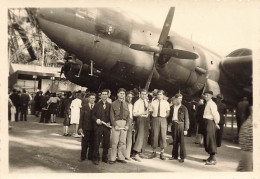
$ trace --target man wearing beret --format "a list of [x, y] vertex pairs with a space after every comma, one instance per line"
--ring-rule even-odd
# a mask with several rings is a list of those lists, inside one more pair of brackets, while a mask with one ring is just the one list
[[124, 163], [128, 163], [125, 161], [126, 147], [126, 141], [127, 131], [129, 128], [130, 118], [130, 114], [127, 103], [124, 101], [125, 97], [125, 93], [126, 91], [123, 87], [118, 90], [117, 96], [118, 94], [118, 99], [111, 104], [110, 116], [112, 125], [112, 132], [111, 136], [112, 138], [111, 142], [112, 144], [111, 157], [110, 164], [114, 164], [116, 161], [117, 156], [118, 158], [118, 162]]
[[217, 151], [216, 140], [216, 130], [219, 129], [219, 125], [218, 124], [220, 120], [220, 115], [219, 115], [216, 103], [212, 101], [213, 93], [212, 91], [206, 91], [204, 92], [206, 103], [204, 111], [203, 118], [205, 122], [204, 142], [205, 151], [210, 155], [208, 159], [206, 161], [206, 165], [214, 165], [216, 164], [216, 160], [215, 155]]
[[186, 153], [184, 141], [184, 135], [187, 135], [187, 132], [189, 128], [189, 117], [187, 108], [181, 103], [182, 101], [182, 95], [179, 93], [172, 98], [173, 105], [170, 110], [170, 114], [168, 118], [168, 123], [171, 123], [172, 125], [171, 127], [173, 142], [172, 157], [168, 159], [171, 160], [178, 160], [178, 149], [180, 145], [180, 158], [179, 162], [183, 163], [186, 156]]

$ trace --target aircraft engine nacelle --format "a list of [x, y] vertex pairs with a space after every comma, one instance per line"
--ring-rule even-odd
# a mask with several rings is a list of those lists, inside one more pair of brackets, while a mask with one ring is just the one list
[[196, 65], [194, 61], [181, 59], [173, 58], [171, 58], [168, 62], [163, 65], [161, 65], [157, 64], [156, 68], [161, 77], [165, 79], [169, 82], [175, 85], [179, 86], [180, 89], [185, 89], [184, 93], [191, 95], [197, 93], [203, 89], [205, 85], [206, 81], [206, 74], [201, 74], [195, 71]]

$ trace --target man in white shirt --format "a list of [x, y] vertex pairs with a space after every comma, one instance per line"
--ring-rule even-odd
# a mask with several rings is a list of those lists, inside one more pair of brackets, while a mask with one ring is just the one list
[[134, 104], [133, 114], [136, 118], [137, 116], [136, 123], [136, 127], [137, 135], [135, 143], [133, 150], [134, 150], [134, 159], [138, 161], [141, 161], [140, 157], [141, 158], [148, 158], [143, 154], [147, 143], [149, 131], [150, 120], [149, 116], [147, 95], [147, 90], [143, 89], [142, 91], [141, 89], [140, 97]]
[[216, 103], [212, 101], [213, 93], [212, 91], [207, 91], [205, 92], [204, 92], [206, 103], [206, 105], [204, 111], [203, 118], [205, 122], [204, 144], [205, 150], [210, 156], [209, 157], [206, 161], [206, 165], [214, 165], [216, 164], [216, 160], [215, 155], [217, 151], [216, 140], [216, 130], [220, 128], [219, 127], [218, 124], [220, 120], [220, 116], [218, 112]]
[[166, 158], [164, 156], [164, 147], [165, 149], [167, 145], [166, 141], [167, 123], [166, 117], [167, 118], [169, 115], [170, 107], [169, 103], [165, 100], [163, 99], [164, 97], [164, 92], [163, 90], [159, 90], [157, 94], [157, 99], [152, 102], [150, 110], [152, 114], [152, 142], [153, 152], [151, 156], [148, 157], [151, 159], [156, 157], [156, 149], [159, 145], [158, 144], [158, 139], [160, 136], [160, 146], [161, 150], [160, 159], [162, 160], [166, 160]]
[[130, 91], [126, 93], [126, 103], [127, 103], [130, 115], [129, 128], [127, 131], [126, 144], [126, 154], [125, 156], [126, 160], [131, 160], [130, 157], [132, 146], [132, 140], [133, 134], [132, 136], [133, 128], [133, 104], [131, 103], [133, 98], [133, 93], [134, 92]]

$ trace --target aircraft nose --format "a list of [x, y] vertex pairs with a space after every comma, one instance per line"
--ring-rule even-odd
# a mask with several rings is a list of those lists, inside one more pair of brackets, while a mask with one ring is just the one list
[[46, 19], [50, 18], [53, 13], [53, 10], [49, 8], [40, 8], [42, 9], [38, 9], [37, 14], [37, 18], [42, 18]]
[[40, 20], [38, 19], [42, 18], [49, 21], [64, 25], [70, 26], [72, 25], [74, 21], [75, 13], [73, 9], [65, 8], [40, 8], [42, 9], [38, 9], [37, 14], [37, 19]]

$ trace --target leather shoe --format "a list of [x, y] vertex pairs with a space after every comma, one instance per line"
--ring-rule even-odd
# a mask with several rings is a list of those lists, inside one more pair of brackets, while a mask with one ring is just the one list
[[180, 159], [179, 161], [180, 163], [184, 163], [184, 159]]
[[207, 158], [209, 159], [203, 159], [203, 162], [206, 162], [211, 160], [211, 157]]
[[172, 157], [170, 157], [169, 160], [178, 160], [178, 158]]
[[115, 161], [109, 161], [109, 164], [115, 164], [117, 162]]
[[118, 160], [118, 162], [126, 164], [127, 162], [124, 160]]
[[137, 154], [132, 158], [135, 160], [139, 162], [141, 162], [141, 159], [139, 155]]
[[150, 159], [156, 158], [157, 155], [156, 152], [154, 152], [147, 158]]
[[92, 162], [96, 165], [99, 165], [99, 161], [94, 161]]
[[165, 158], [163, 153], [160, 154], [160, 159], [162, 160], [166, 160], [166, 158]]
[[207, 160], [205, 165], [216, 165], [216, 161], [212, 160], [208, 161]]

